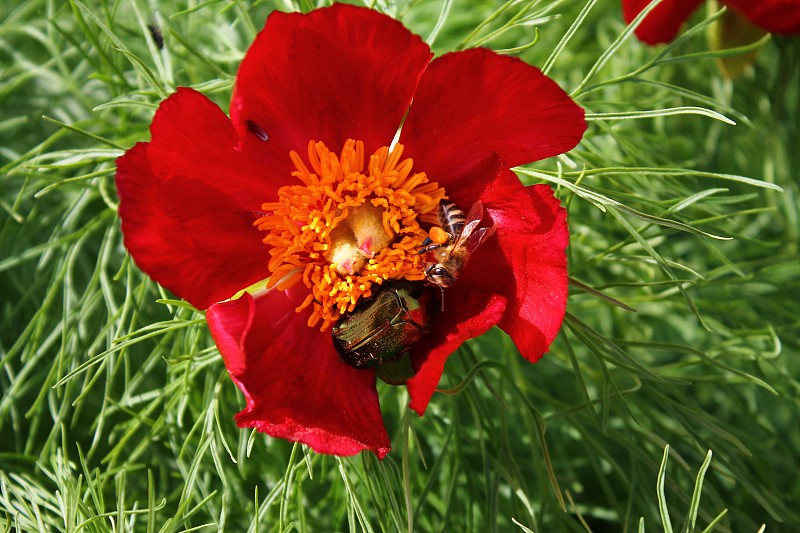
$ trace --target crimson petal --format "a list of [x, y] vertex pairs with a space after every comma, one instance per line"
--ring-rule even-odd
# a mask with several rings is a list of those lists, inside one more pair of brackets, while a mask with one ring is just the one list
[[263, 148], [285, 157], [292, 148], [304, 155], [309, 139], [321, 141], [334, 151], [339, 151], [348, 138], [364, 140], [368, 153], [390, 143], [407, 109], [421, 74], [431, 57], [428, 46], [396, 20], [372, 10], [345, 4], [335, 4], [331, 7], [315, 10], [307, 14], [273, 12], [246, 55], [239, 69], [231, 107], [231, 117], [242, 138], [258, 145], [252, 130], [265, 132], [270, 139], [262, 143]]
[[[263, 165], [264, 161], [258, 152], [242, 150], [230, 120], [218, 106], [201, 93], [192, 89], [182, 87], [161, 103], [151, 125], [151, 141], [148, 150], [148, 157], [154, 175], [161, 180], [182, 179], [187, 187], [199, 182], [217, 189], [236, 203], [241, 210], [253, 212], [259, 210], [264, 202], [273, 200], [280, 185], [277, 180], [284, 178]], [[288, 151], [283, 158], [289, 160]]]
[[[515, 175], [494, 156], [483, 163], [481, 173], [488, 173], [493, 179], [487, 184], [472, 180], [460, 193], [459, 202], [467, 202], [479, 195], [485, 211], [495, 224], [496, 234], [474, 253], [455, 286], [445, 292], [445, 301], [456, 301], [460, 304], [440, 315], [428, 341], [415, 349], [415, 362], [420, 372], [408, 381], [412, 408], [422, 415], [439, 378], [447, 356], [461, 343], [483, 327], [485, 332], [495, 323], [508, 333], [523, 356], [534, 363], [545, 353], [561, 327], [566, 307], [568, 282], [565, 251], [569, 237], [565, 212], [547, 184], [524, 187]], [[454, 342], [438, 345], [441, 334], [436, 331], [463, 331], [469, 331]]]
[[[546, 352], [560, 329], [566, 309], [568, 282], [565, 250], [569, 239], [565, 212], [547, 184], [523, 188], [516, 194], [509, 190], [505, 198], [486, 198], [487, 209], [497, 225], [496, 239], [488, 241], [484, 252], [470, 264], [472, 268], [465, 273], [464, 283], [479, 285], [482, 289], [499, 293], [509, 301], [506, 312], [499, 325], [512, 339], [522, 355], [534, 363]], [[525, 221], [521, 224], [512, 224], [503, 220]]]
[[[694, 10], [701, 4], [704, 0], [665, 0], [655, 8], [654, 8], [640, 24], [635, 31], [636, 36], [642, 41], [650, 45], [669, 42], [676, 36], [681, 26], [689, 17]], [[652, 0], [623, 0], [622, 5], [624, 17], [627, 23], [632, 22], [635, 17], [645, 9]]]
[[508, 301], [506, 313], [498, 325], [509, 334], [523, 356], [530, 361], [536, 361], [544, 354], [559, 331], [565, 313], [568, 283], [565, 249], [568, 244], [569, 234], [566, 222], [566, 213], [547, 185], [524, 187], [514, 173], [500, 163], [494, 174], [494, 179], [480, 195], [486, 211], [495, 224], [496, 232], [473, 256], [459, 279], [459, 283], [501, 295]]
[[242, 298], [214, 305], [208, 309], [207, 318], [210, 330], [232, 378], [246, 396], [246, 408], [235, 416], [239, 427], [253, 427], [272, 436], [305, 443], [318, 452], [345, 456], [369, 449], [381, 458], [390, 450], [390, 441], [382, 420], [375, 383], [375, 371], [353, 368], [341, 362], [332, 345], [330, 334], [312, 330], [305, 324], [310, 312], [295, 313], [295, 309], [308, 291], [303, 287], [284, 292], [272, 290], [255, 297], [245, 294]]
[[441, 377], [447, 358], [465, 341], [483, 334], [500, 321], [506, 308], [505, 298], [490, 293], [457, 285], [445, 292], [444, 304], [446, 313], [441, 315], [421, 344], [413, 349], [412, 360], [416, 370], [415, 375], [406, 382], [411, 399], [410, 406], [422, 417]]
[[556, 83], [535, 68], [518, 59], [499, 55], [487, 49], [472, 49], [441, 56], [431, 63], [423, 76], [401, 134], [400, 142], [406, 146], [406, 154], [414, 159], [415, 167], [426, 172], [430, 178], [447, 188], [458, 176], [495, 153], [510, 167], [550, 157], [570, 150], [579, 142], [586, 128], [584, 113]]
[[[223, 113], [203, 96], [189, 89], [181, 89], [162, 104], [153, 122], [153, 142], [138, 144], [117, 160], [116, 184], [120, 202], [119, 209], [125, 244], [138, 266], [155, 280], [195, 306], [202, 309], [267, 276], [268, 253], [259, 233], [253, 226], [253, 212], [270, 193], [270, 186], [259, 181], [250, 160], [232, 151], [233, 138], [230, 123]], [[181, 129], [181, 138], [171, 135]]]
[[800, 3], [796, 0], [726, 0], [724, 3], [736, 9], [754, 24], [770, 32], [792, 34], [800, 33]]

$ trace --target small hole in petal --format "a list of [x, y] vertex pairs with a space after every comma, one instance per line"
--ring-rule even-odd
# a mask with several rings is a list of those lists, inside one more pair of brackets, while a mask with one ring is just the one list
[[268, 141], [269, 137], [266, 131], [258, 124], [251, 120], [247, 120], [246, 123], [249, 131], [262, 141]]

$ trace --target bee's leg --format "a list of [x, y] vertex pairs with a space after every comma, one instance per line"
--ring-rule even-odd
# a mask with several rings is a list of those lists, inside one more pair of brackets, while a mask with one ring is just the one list
[[425, 239], [427, 240], [422, 242], [424, 246], [418, 249], [418, 254], [422, 255], [428, 252], [434, 251], [442, 246], [441, 244], [430, 242], [430, 239]]

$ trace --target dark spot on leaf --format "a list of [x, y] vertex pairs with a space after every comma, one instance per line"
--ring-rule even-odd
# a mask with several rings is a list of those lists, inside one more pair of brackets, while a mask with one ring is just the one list
[[163, 37], [160, 27], [154, 24], [148, 24], [148, 29], [156, 45], [159, 49], [163, 49], [164, 44]]

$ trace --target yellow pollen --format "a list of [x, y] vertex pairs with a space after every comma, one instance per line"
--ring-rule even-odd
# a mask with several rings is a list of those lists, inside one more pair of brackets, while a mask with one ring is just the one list
[[294, 150], [289, 155], [296, 169], [292, 174], [299, 182], [279, 188], [277, 200], [263, 204], [264, 215], [253, 223], [258, 229], [266, 232], [263, 242], [270, 246], [268, 267], [271, 274], [266, 286], [284, 290], [302, 282], [311, 291], [296, 311], [313, 307], [307, 325], [326, 331], [345, 313], [352, 311], [361, 298], [369, 298], [373, 292], [373, 284], [379, 285], [389, 280], [421, 280], [425, 278], [423, 256], [417, 253], [428, 233], [419, 224], [436, 224], [438, 204], [446, 192], [422, 172], [412, 173], [412, 159], [401, 159], [403, 146], [397, 143], [392, 150], [382, 146], [366, 159], [363, 142], [349, 139], [338, 156], [320, 142], [310, 141], [308, 145], [308, 166]]

